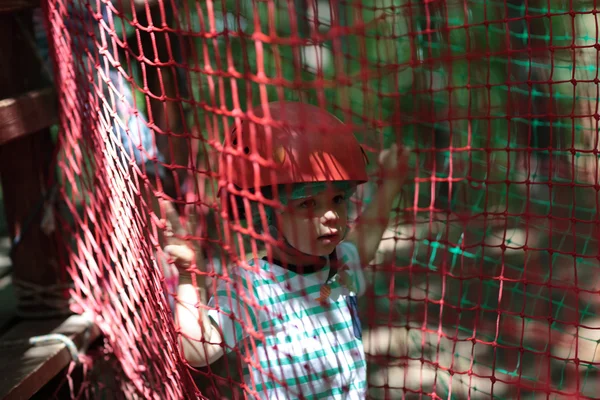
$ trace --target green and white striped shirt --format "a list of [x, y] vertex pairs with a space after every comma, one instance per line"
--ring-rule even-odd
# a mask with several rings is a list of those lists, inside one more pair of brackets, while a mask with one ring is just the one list
[[265, 399], [364, 399], [366, 394], [366, 365], [362, 341], [355, 337], [351, 314], [346, 301], [347, 295], [361, 295], [365, 289], [365, 281], [356, 247], [350, 243], [342, 243], [336, 247], [338, 262], [349, 267], [348, 274], [356, 293], [339, 284], [334, 275], [331, 285], [331, 295], [324, 305], [318, 301], [320, 290], [329, 275], [329, 266], [315, 273], [301, 275], [262, 260], [251, 261], [250, 268], [238, 267], [236, 273], [226, 281], [220, 279], [215, 295], [209, 303], [209, 315], [221, 328], [227, 351], [237, 350], [244, 365], [245, 392], [248, 396]]

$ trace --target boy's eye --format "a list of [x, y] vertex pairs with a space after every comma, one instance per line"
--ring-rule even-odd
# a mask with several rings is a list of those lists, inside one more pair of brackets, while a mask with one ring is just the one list
[[309, 208], [314, 207], [314, 206], [316, 203], [314, 199], [310, 199], [304, 201], [297, 206], [300, 208]]
[[341, 195], [338, 195], [333, 198], [335, 204], [341, 204], [345, 201], [345, 197]]

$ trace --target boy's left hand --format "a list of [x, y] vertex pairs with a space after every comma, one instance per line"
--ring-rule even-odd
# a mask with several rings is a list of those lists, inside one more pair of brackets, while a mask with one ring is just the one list
[[381, 179], [385, 181], [397, 182], [400, 187], [402, 185], [408, 169], [408, 156], [411, 150], [405, 147], [399, 147], [395, 142], [391, 147], [382, 151], [379, 156], [380, 174]]
[[171, 258], [173, 262], [180, 272], [187, 272], [186, 270], [191, 266], [194, 261], [195, 254], [193, 250], [188, 246], [184, 244], [169, 244], [164, 247], [163, 251]]
[[185, 239], [189, 234], [187, 230], [182, 226], [179, 216], [172, 203], [168, 201], [162, 200], [160, 202], [165, 212], [167, 227], [165, 234], [166, 238], [166, 246], [162, 249], [172, 260], [179, 271], [180, 275], [185, 274], [190, 274], [190, 268], [193, 267], [199, 271], [204, 271], [204, 262], [201, 250], [197, 245]]
[[393, 144], [389, 148], [380, 152], [378, 160], [379, 169], [376, 175], [377, 181], [377, 188], [373, 191], [372, 196], [346, 237], [346, 240], [355, 244], [358, 250], [361, 265], [369, 265], [374, 258], [381, 241], [382, 236], [388, 224], [393, 204], [400, 192], [408, 174], [408, 161], [409, 149]]

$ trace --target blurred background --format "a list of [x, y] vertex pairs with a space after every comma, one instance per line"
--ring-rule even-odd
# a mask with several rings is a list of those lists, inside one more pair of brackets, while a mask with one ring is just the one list
[[[379, 151], [396, 142], [412, 148], [410, 176], [398, 200], [375, 262], [369, 269], [370, 290], [360, 303], [368, 357], [371, 398], [598, 398], [600, 350], [598, 219], [598, 8], [592, 0], [470, 0], [254, 1], [248, 0], [124, 2], [51, 0], [34, 21], [36, 49], [58, 92], [63, 117], [52, 133], [59, 150], [56, 162], [59, 212], [71, 229], [63, 236], [72, 250], [64, 259], [76, 289], [75, 304], [94, 315], [105, 333], [110, 352], [139, 395], [187, 393], [183, 383], [165, 379], [179, 358], [133, 333], [126, 319], [135, 320], [135, 333], [144, 332], [173, 344], [177, 334], [168, 317], [170, 267], [161, 258], [158, 242], [161, 216], [151, 205], [157, 196], [167, 194], [185, 223], [191, 214], [196, 220], [189, 231], [203, 247], [210, 268], [219, 273], [228, 262], [224, 246], [238, 246], [241, 239], [230, 232], [215, 195], [218, 184], [217, 159], [224, 132], [231, 128], [235, 117], [266, 100], [298, 100], [316, 104], [361, 128], [356, 134], [373, 161]], [[236, 360], [224, 360], [207, 371], [193, 372], [199, 390], [212, 399], [217, 392], [239, 389]], [[375, 188], [368, 184], [355, 197], [358, 207], [368, 202]], [[141, 283], [118, 298], [113, 296], [129, 278]], [[118, 232], [129, 234], [125, 243]]]

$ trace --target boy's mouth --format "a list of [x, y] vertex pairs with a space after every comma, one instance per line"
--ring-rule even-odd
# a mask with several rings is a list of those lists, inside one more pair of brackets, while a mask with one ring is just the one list
[[329, 242], [333, 242], [333, 241], [338, 239], [339, 237], [339, 233], [335, 232], [333, 233], [331, 233], [319, 236], [317, 239], [320, 241]]

